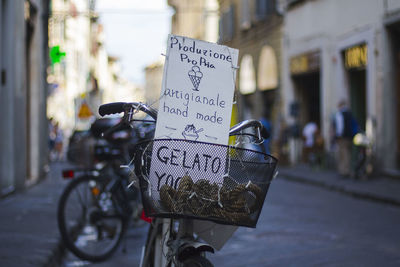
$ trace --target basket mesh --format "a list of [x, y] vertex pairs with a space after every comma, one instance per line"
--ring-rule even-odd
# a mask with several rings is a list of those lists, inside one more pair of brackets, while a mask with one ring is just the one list
[[267, 192], [275, 171], [277, 160], [272, 156], [256, 151], [228, 146], [185, 140], [167, 139], [156, 139], [139, 144], [136, 151], [135, 162], [135, 171], [140, 180], [140, 185], [143, 203], [146, 215], [150, 217], [161, 217], [178, 218], [182, 217], [213, 221], [218, 223], [251, 227], [255, 227]]

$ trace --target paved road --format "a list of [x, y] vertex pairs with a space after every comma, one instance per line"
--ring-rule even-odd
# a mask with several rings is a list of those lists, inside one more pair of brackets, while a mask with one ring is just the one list
[[[71, 253], [67, 253], [67, 254], [62, 266], [67, 267], [87, 266], [106, 267], [125, 266], [134, 267], [139, 266], [140, 258], [142, 247], [145, 242], [146, 235], [148, 224], [144, 222], [139, 226], [134, 228], [130, 228], [126, 237], [126, 245], [122, 244], [115, 253], [110, 259], [104, 262], [94, 264], [89, 262], [83, 261], [78, 258]], [[126, 247], [126, 252], [123, 251], [123, 247]]]
[[271, 185], [270, 190], [256, 229], [240, 228], [235, 235], [219, 253], [210, 257], [216, 266], [400, 266], [400, 209], [398, 208], [355, 198], [316, 187], [278, 179]]
[[[400, 208], [371, 201], [356, 198], [315, 186], [277, 179], [272, 184], [256, 229], [246, 228], [240, 228], [228, 242], [222, 250], [209, 257], [216, 266], [400, 266]], [[128, 251], [125, 255], [119, 250], [110, 260], [96, 265], [80, 261], [69, 254], [62, 266], [138, 266], [141, 249], [146, 233], [146, 225], [130, 231], [127, 242]]]

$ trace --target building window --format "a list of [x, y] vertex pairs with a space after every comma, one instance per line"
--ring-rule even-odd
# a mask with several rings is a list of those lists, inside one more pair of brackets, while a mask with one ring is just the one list
[[301, 2], [302, 1], [304, 0], [287, 0], [287, 5], [289, 6], [297, 4]]
[[240, 28], [243, 30], [248, 30], [251, 26], [251, 21], [250, 4], [250, 0], [242, 0], [241, 3], [241, 10], [240, 15], [241, 13], [240, 24]]
[[220, 38], [219, 42], [222, 43], [227, 42], [232, 40], [234, 36], [234, 7], [232, 3], [226, 11], [221, 14], [220, 25]]
[[266, 45], [262, 48], [259, 59], [258, 73], [257, 77], [259, 77], [257, 81], [259, 89], [263, 91], [265, 90], [276, 89], [278, 86], [278, 69], [276, 57], [275, 53], [272, 47]]
[[256, 21], [260, 21], [265, 19], [270, 15], [274, 13], [275, 9], [275, 0], [256, 0], [255, 7], [255, 19]]
[[245, 55], [244, 55], [241, 61], [241, 65], [239, 75], [239, 89], [241, 94], [244, 95], [250, 94], [255, 92], [256, 90], [256, 84], [255, 71], [253, 63], [253, 59], [251, 55], [247, 54]]

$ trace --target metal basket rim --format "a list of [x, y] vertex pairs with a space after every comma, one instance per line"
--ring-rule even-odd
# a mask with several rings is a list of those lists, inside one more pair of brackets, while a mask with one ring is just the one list
[[218, 224], [236, 226], [252, 228], [256, 228], [257, 223], [260, 215], [261, 213], [261, 209], [258, 213], [257, 219], [253, 222], [251, 224], [249, 223], [236, 223], [216, 217], [204, 217], [193, 215], [182, 214], [170, 212], [156, 212], [152, 213], [145, 209], [144, 209], [146, 216], [149, 217], [167, 218], [176, 219], [189, 219], [214, 222]]

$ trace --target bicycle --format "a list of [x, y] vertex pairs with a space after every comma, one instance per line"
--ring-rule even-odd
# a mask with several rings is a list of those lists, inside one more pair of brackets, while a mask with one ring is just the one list
[[356, 134], [353, 138], [353, 144], [355, 148], [356, 152], [354, 165], [352, 173], [352, 178], [357, 179], [363, 180], [367, 180], [372, 174], [374, 170], [373, 162], [372, 147], [372, 143], [365, 133], [361, 132]]
[[[209, 244], [199, 239], [200, 233], [195, 233], [194, 224], [200, 220], [209, 221], [221, 224], [251, 227], [255, 227], [271, 181], [275, 174], [277, 160], [273, 157], [258, 151], [241, 148], [237, 146], [227, 146], [189, 140], [173, 139], [152, 139], [140, 143], [136, 146], [134, 158], [134, 169], [140, 190], [145, 214], [151, 221], [145, 246], [142, 255], [141, 266], [214, 266], [205, 256], [205, 252], [215, 252], [214, 248]], [[194, 173], [182, 175], [173, 180], [166, 180], [165, 184], [158, 182], [159, 195], [154, 193], [151, 181], [152, 159], [156, 156], [161, 159], [160, 154], [153, 155], [172, 143], [171, 147], [189, 148], [193, 151], [211, 151], [222, 158], [225, 171], [224, 177], [214, 177], [209, 180], [199, 177]], [[230, 136], [237, 136], [241, 139], [248, 137], [253, 138], [255, 143], [260, 144], [268, 135], [260, 122], [255, 120], [247, 120], [236, 125], [230, 129]], [[129, 117], [139, 109], [146, 112], [149, 108], [144, 104], [138, 103], [113, 103], [102, 105], [99, 110], [101, 115], [124, 112], [125, 123], [130, 123]], [[183, 158], [176, 155], [170, 157], [170, 163], [174, 158], [174, 165], [184, 164], [187, 153], [183, 153]], [[256, 135], [243, 131], [248, 128], [256, 128]], [[156, 120], [156, 114], [152, 117]]]
[[[120, 244], [131, 220], [137, 218], [142, 208], [138, 196], [139, 192], [128, 188], [130, 173], [129, 169], [119, 167], [128, 164], [130, 156], [128, 143], [132, 143], [131, 128], [115, 123], [115, 119], [110, 120], [97, 120], [90, 129], [90, 136], [96, 139], [90, 150], [81, 143], [77, 144], [78, 149], [74, 153], [70, 153], [70, 157], [80, 155], [86, 165], [84, 169], [71, 169], [62, 171], [64, 178], [72, 179], [63, 192], [59, 200], [57, 217], [60, 234], [67, 248], [79, 258], [94, 262], [104, 261], [112, 255]], [[91, 155], [83, 156], [87, 151], [92, 151]], [[87, 169], [87, 164], [95, 166]], [[90, 143], [88, 138], [82, 141]], [[100, 137], [104, 131], [104, 138]], [[79, 162], [75, 157], [74, 161]], [[111, 127], [112, 123], [116, 125]]]

